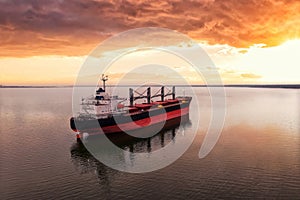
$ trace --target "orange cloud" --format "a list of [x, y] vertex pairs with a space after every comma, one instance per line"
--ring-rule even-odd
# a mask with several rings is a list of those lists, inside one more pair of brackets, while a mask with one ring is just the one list
[[200, 1], [188, 0], [181, 1], [177, 0], [171, 1], [148, 1], [126, 0], [121, 1], [105, 0], [90, 1], [82, 0], [57, 1], [35, 0], [20, 1], [16, 0], [0, 1], [0, 56], [15, 56], [19, 57], [37, 55], [84, 55], [90, 52], [98, 43], [112, 35], [129, 29], [148, 26], [164, 27], [182, 32], [197, 40], [206, 41], [210, 44], [228, 44], [235, 47], [248, 47], [254, 44], [263, 43], [270, 46], [277, 45], [290, 38], [300, 38], [300, 2], [287, 0], [249, 0], [245, 1], [239, 0], [204, 0]]
[[261, 76], [259, 75], [254, 74], [250, 73], [245, 73], [247, 74], [241, 74], [241, 77], [245, 78], [256, 79], [261, 78]]

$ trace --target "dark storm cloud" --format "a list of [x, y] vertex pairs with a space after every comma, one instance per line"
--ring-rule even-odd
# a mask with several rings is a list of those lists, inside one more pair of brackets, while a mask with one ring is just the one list
[[39, 54], [51, 54], [80, 55], [88, 53], [93, 47], [104, 39], [116, 33], [130, 29], [149, 26], [162, 27], [176, 30], [187, 34], [194, 39], [207, 41], [211, 44], [227, 44], [237, 47], [247, 47], [256, 43], [264, 43], [268, 45], [277, 45], [289, 38], [300, 37], [300, 17], [299, 19], [300, 2], [284, 0], [280, 1], [270, 0], [208, 0], [196, 1], [192, 0], [176, 1], [133, 1], [122, 0], [114, 1], [100, 0], [96, 1], [76, 0], [59, 0], [55, 1], [37, 0], [9, 0], [0, 2], [0, 28], [1, 56], [23, 56]]

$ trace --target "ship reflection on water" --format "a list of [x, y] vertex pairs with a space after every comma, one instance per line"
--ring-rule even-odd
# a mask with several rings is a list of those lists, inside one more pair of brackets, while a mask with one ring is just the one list
[[[178, 124], [161, 131], [153, 136], [148, 138], [139, 138], [130, 136], [126, 134], [120, 134], [112, 136], [107, 136], [109, 140], [122, 149], [129, 153], [129, 158], [134, 160], [134, 156], [130, 156], [130, 154], [141, 153], [150, 153], [160, 149], [169, 144], [175, 143], [177, 135], [179, 135], [184, 137], [184, 133], [187, 128], [191, 127], [191, 123], [189, 119], [180, 125]], [[105, 180], [105, 178], [101, 175], [105, 175], [107, 171], [115, 171], [107, 167], [92, 155], [86, 147], [83, 142], [79, 140], [71, 146], [70, 150], [72, 162], [76, 167], [82, 173], [96, 172], [98, 175], [99, 180]], [[120, 162], [121, 162], [127, 158], [120, 158]]]

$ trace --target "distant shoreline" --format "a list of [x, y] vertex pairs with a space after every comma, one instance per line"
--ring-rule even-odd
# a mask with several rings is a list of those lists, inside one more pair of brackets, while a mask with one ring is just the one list
[[[300, 89], [300, 84], [278, 84], [260, 85], [250, 84], [246, 85], [234, 84], [230, 85], [226, 84], [228, 85], [191, 85], [189, 86], [196, 87], [227, 87], [246, 88], [273, 88], [292, 89]], [[9, 86], [1, 85], [0, 88], [70, 88], [75, 87], [71, 85], [63, 86]], [[120, 87], [138, 87], [138, 85], [120, 85], [122, 86], [117, 86]], [[174, 85], [177, 87], [187, 87], [190, 85]], [[93, 87], [95, 86], [87, 85], [85, 86], [75, 86], [78, 87]], [[148, 86], [155, 87], [160, 87], [160, 85], [150, 85]], [[111, 85], [107, 87], [114, 87], [114, 85]], [[169, 86], [171, 85], [167, 85], [165, 86]]]

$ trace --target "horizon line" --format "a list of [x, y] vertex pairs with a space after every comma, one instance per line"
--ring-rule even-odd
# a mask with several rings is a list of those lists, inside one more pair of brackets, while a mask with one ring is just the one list
[[[234, 84], [214, 85], [195, 84], [187, 85], [179, 85], [173, 84], [175, 85], [164, 85], [164, 86], [168, 87], [172, 86], [179, 87], [244, 87], [263, 88], [277, 88], [296, 89], [300, 89], [300, 84]], [[95, 85], [76, 85], [78, 86], [70, 85], [49, 85], [45, 86], [41, 85], [0, 85], [0, 88], [64, 88], [83, 87], [95, 87]], [[107, 87], [161, 87], [162, 85], [154, 85], [156, 84], [150, 85], [143, 85], [143, 86], [131, 84], [125, 84], [123, 85], [107, 85]]]

